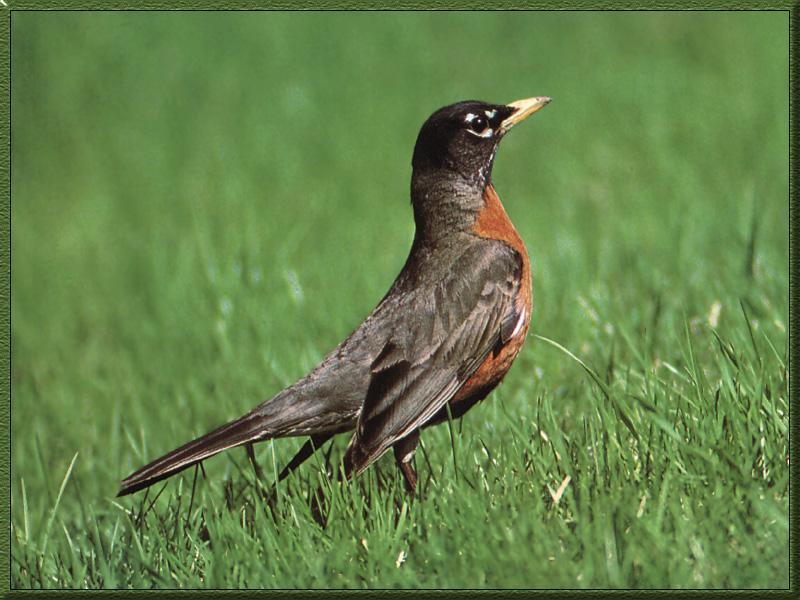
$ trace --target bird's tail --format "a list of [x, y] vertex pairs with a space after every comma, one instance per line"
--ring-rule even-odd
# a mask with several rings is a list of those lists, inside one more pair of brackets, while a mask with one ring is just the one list
[[170, 452], [133, 473], [122, 481], [118, 496], [123, 496], [150, 486], [222, 451], [248, 443], [271, 437], [265, 429], [263, 416], [249, 413], [206, 434]]
[[248, 413], [170, 452], [133, 473], [122, 481], [118, 496], [123, 496], [148, 487], [204, 460], [230, 448], [277, 437], [310, 435], [332, 429], [341, 424], [334, 418], [339, 414], [330, 402], [320, 401], [320, 396], [307, 388], [304, 382], [299, 382], [258, 406]]

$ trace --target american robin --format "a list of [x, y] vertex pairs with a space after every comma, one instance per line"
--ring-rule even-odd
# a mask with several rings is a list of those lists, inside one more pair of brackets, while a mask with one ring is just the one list
[[391, 448], [409, 491], [415, 491], [417, 477], [411, 463], [422, 428], [461, 416], [499, 384], [519, 352], [528, 331], [532, 308], [531, 268], [526, 248], [506, 213], [491, 183], [492, 166], [499, 143], [508, 130], [547, 104], [551, 98], [537, 97], [501, 105], [469, 100], [448, 106], [433, 113], [419, 131], [412, 159], [411, 201], [417, 229], [408, 259], [390, 289], [363, 323], [306, 376], [243, 416], [163, 456], [123, 480], [118, 496], [126, 495], [149, 486], [226, 449], [245, 445], [252, 460], [252, 443], [291, 435], [311, 437], [278, 477], [282, 479], [334, 435], [356, 429], [343, 458], [346, 478], [354, 478]]

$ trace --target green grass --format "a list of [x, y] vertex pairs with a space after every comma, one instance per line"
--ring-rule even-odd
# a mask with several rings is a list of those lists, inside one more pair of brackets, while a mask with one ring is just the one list
[[[12, 343], [11, 578], [13, 587], [398, 587], [653, 588], [785, 587], [789, 586], [788, 464], [788, 13], [494, 13], [428, 14], [16, 13], [12, 14]], [[494, 172], [496, 186], [534, 259], [535, 314], [528, 342], [502, 387], [460, 422], [426, 431], [417, 461], [422, 496], [409, 503], [389, 457], [350, 486], [328, 481], [324, 452], [281, 486], [272, 511], [261, 500], [243, 449], [209, 460], [193, 487], [193, 470], [133, 498], [114, 499], [119, 480], [147, 461], [239, 414], [299, 378], [358, 324], [385, 292], [405, 259], [414, 229], [408, 199], [411, 151], [420, 124], [436, 107], [469, 97], [499, 102], [546, 94], [555, 100], [503, 141]], [[272, 475], [303, 441], [279, 440], [258, 447], [258, 460]], [[325, 529], [313, 521], [307, 496], [321, 484], [331, 498], [331, 517]], [[341, 458], [347, 437], [334, 441], [330, 466]]]

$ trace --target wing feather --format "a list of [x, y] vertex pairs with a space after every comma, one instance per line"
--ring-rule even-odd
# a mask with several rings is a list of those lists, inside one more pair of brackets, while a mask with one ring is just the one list
[[358, 475], [396, 442], [424, 425], [447, 403], [493, 351], [503, 344], [519, 317], [515, 300], [520, 286], [521, 260], [517, 253], [504, 244], [483, 240], [467, 247], [454, 263], [447, 276], [433, 286], [410, 307], [408, 322], [401, 323], [390, 335], [371, 367], [371, 378], [356, 430], [349, 447], [347, 461], [352, 476]]

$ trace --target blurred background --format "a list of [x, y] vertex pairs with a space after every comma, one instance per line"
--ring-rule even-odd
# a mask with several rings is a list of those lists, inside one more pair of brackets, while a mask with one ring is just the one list
[[[495, 163], [494, 183], [533, 258], [535, 313], [531, 331], [556, 340], [588, 361], [604, 360], [614, 328], [623, 323], [645, 350], [657, 348], [660, 361], [672, 360], [672, 341], [688, 322], [741, 323], [740, 298], [781, 350], [786, 342], [788, 311], [788, 16], [783, 12], [375, 13], [14, 12], [12, 18], [12, 511], [19, 514], [23, 479], [31, 514], [44, 520], [72, 455], [80, 453], [73, 473], [85, 502], [105, 506], [120, 478], [153, 457], [251, 407], [301, 376], [357, 325], [383, 295], [406, 258], [414, 230], [409, 195], [411, 153], [419, 127], [434, 109], [465, 98], [499, 102], [546, 94], [554, 101], [504, 140]], [[504, 387], [510, 390], [532, 379], [557, 395], [565, 420], [585, 409], [586, 398], [562, 393], [580, 375], [564, 356], [531, 339]]]

